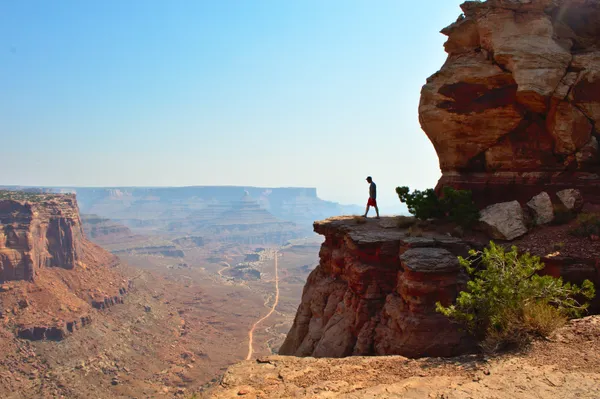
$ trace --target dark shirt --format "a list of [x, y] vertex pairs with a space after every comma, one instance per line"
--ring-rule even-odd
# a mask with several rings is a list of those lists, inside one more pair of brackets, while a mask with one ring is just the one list
[[371, 182], [369, 190], [370, 196], [370, 198], [375, 199], [376, 199], [376, 184], [373, 182]]

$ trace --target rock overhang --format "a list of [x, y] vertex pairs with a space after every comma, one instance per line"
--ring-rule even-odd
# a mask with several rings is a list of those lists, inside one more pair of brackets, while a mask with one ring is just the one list
[[422, 89], [419, 116], [422, 127], [438, 153], [442, 175], [438, 185], [472, 190], [476, 201], [482, 205], [517, 199], [522, 202], [544, 190], [551, 194], [562, 189], [573, 187], [580, 189], [591, 201], [600, 202], [600, 157], [598, 146], [600, 115], [600, 52], [600, 3], [596, 0], [489, 0], [484, 2], [469, 1], [461, 5], [464, 15], [441, 32], [449, 37], [445, 45], [449, 57], [441, 70], [430, 77]]

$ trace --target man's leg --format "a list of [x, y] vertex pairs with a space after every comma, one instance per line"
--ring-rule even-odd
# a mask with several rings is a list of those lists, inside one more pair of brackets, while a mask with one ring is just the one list
[[379, 212], [378, 207], [379, 206], [375, 205], [376, 215], [377, 218], [379, 218]]
[[370, 207], [371, 206], [367, 205], [365, 212], [363, 216], [363, 217], [367, 217], [368, 212], [369, 212]]

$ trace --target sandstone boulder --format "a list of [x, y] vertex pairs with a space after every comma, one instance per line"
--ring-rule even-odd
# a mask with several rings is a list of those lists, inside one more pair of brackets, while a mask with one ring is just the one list
[[484, 229], [493, 239], [508, 240], [512, 240], [526, 234], [528, 230], [525, 223], [525, 219], [523, 211], [518, 201], [507, 202], [491, 205], [482, 210], [480, 220]]
[[566, 209], [577, 212], [581, 210], [583, 206], [583, 198], [580, 191], [575, 189], [568, 189], [557, 192], [557, 196]]
[[537, 225], [541, 225], [546, 224], [552, 222], [554, 218], [554, 214], [553, 205], [550, 197], [547, 192], [542, 192], [536, 196], [531, 199], [527, 204], [528, 208], [533, 212], [534, 216], [534, 221]]

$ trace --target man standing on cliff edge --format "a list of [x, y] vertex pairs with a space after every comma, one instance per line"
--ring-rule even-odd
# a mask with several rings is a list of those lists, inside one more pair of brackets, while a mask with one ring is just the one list
[[379, 212], [376, 199], [376, 185], [373, 181], [371, 176], [367, 176], [366, 181], [370, 184], [369, 191], [369, 197], [365, 213], [362, 217], [367, 217], [367, 215], [372, 205], [375, 208], [376, 212], [376, 218], [379, 219]]

